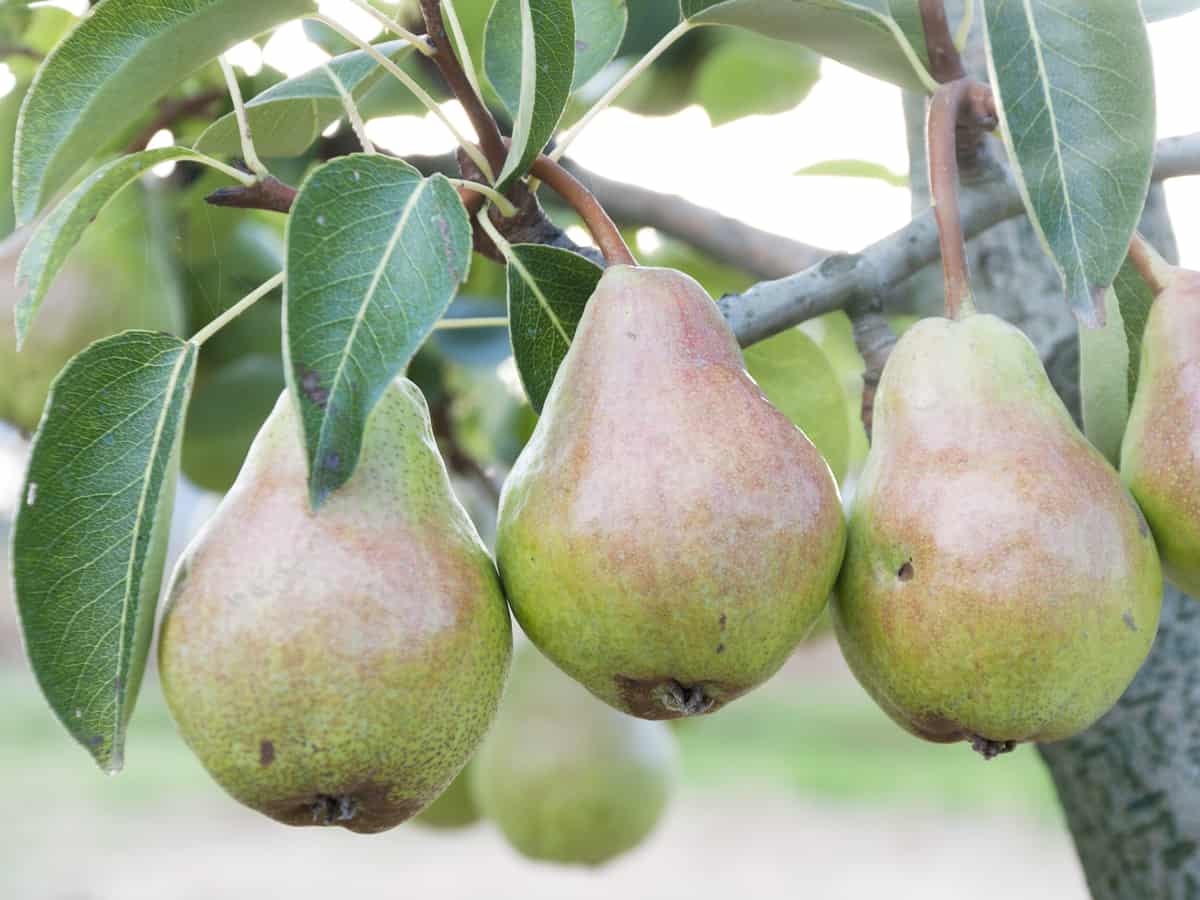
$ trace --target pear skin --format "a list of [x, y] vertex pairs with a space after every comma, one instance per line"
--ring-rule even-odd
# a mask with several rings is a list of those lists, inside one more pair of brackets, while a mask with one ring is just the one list
[[746, 371], [735, 338], [709, 296], [694, 280], [673, 270], [612, 266], [602, 276], [558, 373], [534, 433], [506, 481], [501, 499], [497, 539], [497, 560], [513, 611], [530, 639], [559, 667], [613, 707], [642, 718], [664, 719], [710, 712], [750, 690], [776, 672], [823, 611], [843, 554], [845, 529], [838, 489], [827, 464], [804, 434], [766, 400]]
[[1142, 340], [1139, 378], [1122, 446], [1121, 474], [1146, 516], [1157, 543], [1167, 577], [1189, 595], [1200, 598], [1200, 273], [1174, 269], [1169, 285], [1152, 303]]
[[915, 735], [936, 742], [968, 741], [988, 758], [1021, 742], [1062, 740], [1088, 727], [1118, 700], [1147, 656], [1157, 630], [1163, 585], [1155, 545], [1138, 508], [1107, 461], [1080, 433], [1048, 380], [1035, 349], [1021, 332], [994, 316], [979, 314], [956, 321], [929, 318], [913, 326], [898, 343], [883, 373], [875, 404], [874, 441], [851, 508], [847, 553], [833, 608], [836, 632], [849, 665], [865, 688], [892, 718]]
[[676, 787], [679, 766], [677, 742], [666, 723], [636, 720], [609, 708], [553, 666], [528, 642], [515, 653], [511, 683], [497, 721], [470, 768], [472, 793], [485, 817], [494, 822], [514, 848], [529, 858], [564, 864], [599, 866], [640, 845], [657, 826]]
[[183, 736], [216, 781], [241, 803], [290, 825], [337, 825], [363, 833], [383, 831], [419, 813], [451, 783], [477, 748], [497, 709], [511, 658], [510, 620], [495, 569], [470, 520], [455, 498], [432, 435], [424, 399], [414, 385], [402, 379], [388, 387], [368, 421], [363, 454], [355, 475], [314, 514], [309, 508], [300, 427], [290, 396], [284, 392], [254, 443], [237, 481], [177, 567], [160, 636], [159, 663], [166, 700]]

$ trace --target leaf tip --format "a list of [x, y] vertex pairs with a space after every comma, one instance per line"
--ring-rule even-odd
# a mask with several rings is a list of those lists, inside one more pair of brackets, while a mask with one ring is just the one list
[[1069, 299], [1072, 310], [1081, 328], [1094, 329], [1104, 328], [1107, 319], [1105, 298], [1108, 286], [1092, 286], [1080, 294], [1073, 293]]

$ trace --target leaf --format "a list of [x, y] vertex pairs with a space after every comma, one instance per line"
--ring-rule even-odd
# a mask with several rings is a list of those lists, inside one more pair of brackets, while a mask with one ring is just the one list
[[574, 0], [575, 40], [574, 72], [572, 82], [572, 91], [581, 87], [602, 70], [614, 57], [624, 37], [629, 15], [626, 0]]
[[878, 180], [895, 187], [907, 188], [910, 182], [907, 175], [894, 172], [882, 164], [873, 161], [853, 159], [834, 159], [813, 164], [796, 171], [795, 176], [825, 176], [846, 177]]
[[1200, 9], [1200, 0], [1141, 0], [1143, 13], [1148, 23], [1175, 17]]
[[544, 245], [514, 244], [508, 267], [509, 328], [516, 365], [531, 406], [539, 415], [559, 366], [567, 352], [585, 308], [602, 275], [600, 267], [576, 253]]
[[1115, 466], [1119, 465], [1121, 446], [1137, 383], [1141, 354], [1142, 337], [1154, 297], [1153, 291], [1127, 259], [1119, 271], [1112, 287], [1105, 293], [1106, 322], [1103, 328], [1080, 329], [1080, 381], [1084, 427], [1087, 437]]
[[22, 109], [16, 152], [15, 196], [18, 222], [27, 224], [49, 200], [106, 141], [137, 119], [155, 100], [226, 49], [276, 25], [315, 10], [311, 0], [107, 0], [103, 1], [55, 48], [39, 70]]
[[186, 160], [212, 165], [217, 161], [187, 148], [171, 147], [144, 151], [120, 158], [103, 166], [73, 189], [34, 230], [19, 260], [15, 281], [25, 289], [14, 309], [18, 349], [28, 334], [34, 318], [54, 279], [89, 225], [122, 189], [162, 162]]
[[[326, 129], [345, 114], [340, 94], [331, 76], [336, 77], [355, 101], [360, 101], [379, 81], [385, 71], [370, 54], [361, 50], [339, 56], [318, 67], [272, 86], [246, 103], [246, 112], [258, 152], [264, 157], [289, 157], [302, 155]], [[240, 136], [235, 113], [230, 112], [208, 127], [194, 145], [197, 150], [213, 155], [241, 154]], [[404, 40], [377, 45], [377, 49], [389, 59], [398, 62], [411, 53], [413, 46]]]
[[574, 73], [575, 41], [574, 13], [571, 0], [497, 0], [487, 23], [484, 51], [485, 71], [495, 90], [514, 117], [512, 143], [497, 186], [502, 188], [513, 178], [524, 173], [553, 135], [570, 96]]
[[679, 0], [682, 17], [699, 24], [740, 26], [770, 37], [794, 42], [866, 73], [914, 91], [927, 93], [932, 79], [926, 74], [927, 58], [918, 0]]
[[399, 160], [376, 155], [357, 154], [336, 159], [313, 172], [299, 191], [288, 222], [284, 326], [284, 355], [289, 386], [300, 410], [309, 465], [310, 498], [314, 508], [350, 477], [356, 467], [366, 420], [387, 385], [405, 366], [445, 312], [470, 265], [472, 228], [455, 188], [441, 174], [424, 179], [416, 169]]
[[1103, 322], [1102, 294], [1116, 276], [1143, 208], [1150, 182], [1155, 130], [1153, 71], [1145, 25], [1135, 3], [1102, 3], [1079, 7], [1037, 0], [1016, 3], [985, 2], [988, 62], [1001, 120], [1004, 141], [1029, 215], [1061, 274], [1069, 303], [1085, 325]]
[[47, 700], [68, 731], [111, 773], [122, 769], [125, 732], [140, 687], [161, 584], [179, 454], [179, 440], [197, 358], [196, 346], [159, 333], [130, 331], [92, 344], [69, 363], [56, 381], [32, 447], [30, 463], [14, 527], [12, 569], [28, 657]]
[[694, 100], [705, 108], [713, 125], [717, 126], [748, 115], [780, 113], [792, 109], [804, 100], [820, 77], [820, 57], [807, 48], [769, 39], [746, 31], [734, 31], [705, 57], [699, 68], [694, 85]]
[[806, 333], [796, 327], [745, 349], [744, 356], [748, 370], [769, 400], [808, 436], [825, 458], [838, 481], [842, 481], [847, 473], [851, 451], [851, 429], [854, 424], [849, 401], [840, 376], [828, 357]]

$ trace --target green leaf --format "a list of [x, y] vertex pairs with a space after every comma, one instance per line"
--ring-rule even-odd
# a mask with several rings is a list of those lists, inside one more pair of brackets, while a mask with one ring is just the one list
[[172, 509], [179, 440], [196, 363], [197, 347], [176, 338], [152, 332], [131, 331], [94, 343], [70, 362], [55, 383], [33, 445], [28, 472], [14, 526], [13, 563], [15, 590], [29, 660], [48, 702], [69, 732], [111, 773], [122, 769], [125, 731], [136, 700], [151, 639]]
[[770, 37], [794, 42], [874, 76], [914, 91], [927, 92], [932, 81], [926, 73], [927, 57], [919, 10], [919, 0], [679, 0], [682, 17], [699, 24], [740, 26]]
[[1127, 258], [1119, 271], [1112, 287], [1105, 293], [1106, 321], [1103, 328], [1080, 329], [1080, 381], [1084, 427], [1087, 437], [1115, 466], [1119, 465], [1121, 445], [1136, 388], [1141, 355], [1142, 336], [1154, 297], [1153, 291]]
[[803, 101], [820, 77], [820, 57], [805, 47], [766, 38], [741, 30], [730, 32], [733, 39], [722, 42], [703, 59], [694, 86], [694, 100], [705, 108], [713, 125], [717, 126], [748, 115], [780, 113], [792, 109]]
[[1069, 303], [1084, 324], [1100, 324], [1103, 314], [1103, 294], [1118, 272], [1143, 208], [1150, 181], [1155, 132], [1153, 70], [1146, 28], [1136, 3], [1089, 4], [1084, 9], [1043, 0], [1026, 0], [1022, 3], [985, 2], [988, 61], [1008, 153], [1030, 217], [1061, 274]]
[[627, 0], [574, 0], [575, 42], [574, 72], [572, 82], [572, 91], [580, 88], [603, 69], [614, 57], [623, 39], [628, 22]]
[[744, 353], [747, 369], [770, 401], [807, 435], [822, 453], [840, 483], [847, 473], [851, 453], [853, 420], [848, 398], [837, 370], [821, 348], [802, 330], [794, 328], [745, 349]]
[[136, 120], [156, 99], [230, 47], [276, 25], [315, 10], [310, 0], [104, 0], [59, 44], [42, 65], [23, 106], [16, 150], [15, 196], [18, 222], [27, 224], [49, 200], [106, 141]]
[[366, 419], [389, 382], [401, 372], [445, 312], [469, 268], [473, 230], [454, 186], [441, 174], [426, 178], [403, 161], [382, 156], [357, 154], [336, 159], [313, 172], [299, 191], [288, 222], [284, 328], [284, 355], [289, 386], [300, 410], [309, 465], [310, 498], [314, 508], [352, 475], [357, 463]]
[[513, 246], [508, 268], [509, 327], [516, 365], [532, 408], [540, 413], [556, 373], [568, 350], [583, 312], [602, 275], [600, 267], [576, 253], [544, 245], [518, 244]]
[[576, 41], [572, 0], [497, 0], [487, 23], [484, 52], [485, 71], [493, 87], [514, 118], [512, 141], [507, 159], [498, 179], [499, 188], [525, 172], [553, 135], [569, 99], [573, 80]]
[[[339, 56], [318, 67], [272, 86], [246, 103], [246, 112], [258, 152], [264, 157], [289, 157], [302, 155], [325, 130], [344, 115], [344, 108], [333, 77], [337, 79], [357, 103], [379, 82], [384, 70], [370, 54], [361, 50]], [[230, 112], [208, 127], [194, 145], [197, 150], [213, 155], [240, 154], [240, 136], [235, 113]], [[377, 50], [397, 63], [412, 52], [412, 45], [405, 40], [377, 45]]]
[[160, 163], [185, 160], [211, 165], [217, 164], [215, 160], [187, 148], [170, 147], [144, 151], [120, 158], [103, 166], [73, 189], [35, 229], [21, 255], [16, 272], [16, 282], [25, 289], [14, 309], [17, 343], [19, 348], [28, 334], [34, 318], [54, 279], [89, 225], [121, 190]]
[[1142, 10], [1147, 21], [1152, 22], [1175, 17], [1200, 9], [1200, 0], [1142, 0]]
[[813, 164], [796, 171], [795, 176], [832, 176], [879, 180], [891, 186], [905, 188], [909, 185], [908, 175], [894, 172], [882, 164], [866, 160], [852, 159], [834, 159]]

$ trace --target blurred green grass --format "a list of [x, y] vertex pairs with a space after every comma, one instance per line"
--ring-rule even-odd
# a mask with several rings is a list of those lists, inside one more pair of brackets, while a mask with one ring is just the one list
[[683, 722], [675, 728], [681, 742], [686, 779], [690, 785], [713, 790], [751, 781], [771, 790], [787, 790], [802, 798], [892, 809], [920, 809], [1019, 815], [1047, 822], [1061, 822], [1061, 813], [1050, 778], [1033, 747], [1026, 746], [989, 762], [976, 755], [964, 744], [936, 745], [917, 740], [890, 721], [854, 682], [839, 682], [814, 685], [780, 679], [710, 717]]
[[[686, 787], [692, 792], [787, 793], [800, 802], [838, 803], [866, 808], [941, 810], [1022, 816], [1043, 821], [1057, 821], [1060, 816], [1050, 780], [1032, 747], [985, 764], [964, 745], [936, 746], [913, 739], [887, 719], [855, 684], [835, 675], [818, 683], [786, 674], [714, 716], [678, 724]], [[177, 810], [227, 802], [187, 749], [171, 722], [153, 671], [149, 673], [127, 738], [126, 769], [117, 779], [103, 776], [84, 751], [70, 740], [46, 706], [29, 672], [20, 666], [0, 668], [0, 773], [9, 803], [42, 802], [48, 797], [97, 814], [136, 814], [169, 804]]]

